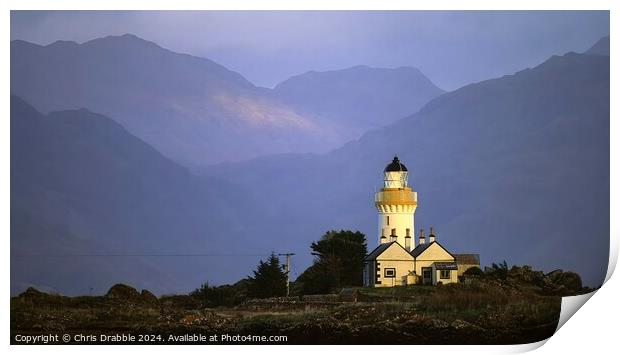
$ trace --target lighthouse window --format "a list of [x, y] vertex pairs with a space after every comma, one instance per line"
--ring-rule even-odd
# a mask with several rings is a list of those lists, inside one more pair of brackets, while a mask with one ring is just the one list
[[389, 227], [390, 221], [389, 216], [386, 217], [386, 222]]

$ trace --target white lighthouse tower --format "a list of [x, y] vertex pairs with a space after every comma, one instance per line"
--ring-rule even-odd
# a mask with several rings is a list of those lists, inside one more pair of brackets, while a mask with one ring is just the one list
[[415, 246], [414, 233], [414, 216], [417, 205], [417, 193], [412, 190], [408, 185], [408, 169], [399, 161], [398, 157], [394, 157], [393, 161], [384, 169], [384, 181], [383, 188], [375, 194], [375, 205], [378, 211], [378, 235], [380, 244], [395, 241], [408, 250], [412, 250]]

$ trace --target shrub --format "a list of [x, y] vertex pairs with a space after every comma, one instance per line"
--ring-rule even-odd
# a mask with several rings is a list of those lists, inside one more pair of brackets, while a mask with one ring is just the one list
[[232, 285], [210, 286], [208, 282], [205, 283], [195, 290], [190, 293], [190, 296], [200, 302], [203, 308], [211, 308], [223, 306], [236, 306], [246, 300], [247, 296], [248, 279], [244, 279]]
[[478, 267], [474, 266], [466, 270], [463, 274], [465, 276], [480, 276], [484, 275], [484, 272]]
[[506, 280], [508, 275], [508, 271], [509, 269], [506, 261], [504, 260], [503, 262], [498, 264], [494, 263], [493, 262], [491, 267], [493, 271], [492, 274], [503, 280]]

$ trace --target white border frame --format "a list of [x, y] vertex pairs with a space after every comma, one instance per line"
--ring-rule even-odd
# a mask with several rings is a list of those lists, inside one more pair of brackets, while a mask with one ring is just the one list
[[[5, 52], [0, 59], [5, 74], [0, 96], [4, 111], [2, 149], [0, 155], [4, 172], [1, 177], [3, 201], [1, 219], [3, 227], [4, 259], [1, 279], [7, 304], [10, 297], [10, 250], [9, 246], [10, 224], [10, 179], [9, 174], [10, 162], [10, 131], [9, 127], [10, 79], [9, 51], [10, 45], [10, 10], [31, 10], [38, 9], [51, 10], [74, 9], [103, 10], [177, 10], [181, 9], [196, 10], [235, 10], [239, 9], [254, 10], [286, 9], [291, 10], [610, 10], [611, 58], [618, 58], [618, 28], [614, 25], [619, 19], [616, 13], [620, 6], [618, 1], [589, 0], [583, 1], [523, 0], [519, 1], [509, 0], [500, 1], [478, 0], [408, 1], [404, 0], [382, 1], [315, 0], [311, 1], [262, 0], [194, 1], [190, 0], [162, 1], [123, 1], [119, 0], [95, 1], [58, 0], [53, 3], [41, 0], [9, 0], [1, 3], [4, 11], [0, 14]], [[612, 183], [611, 187], [610, 226], [611, 230], [610, 261], [605, 284], [589, 304], [549, 340], [549, 344], [538, 350], [544, 352], [583, 352], [601, 349], [612, 349], [616, 347], [617, 332], [615, 323], [620, 315], [617, 296], [619, 289], [617, 277], [610, 281], [617, 261], [618, 251], [619, 223], [612, 217], [618, 215], [618, 187]], [[112, 350], [126, 352], [146, 352], [158, 354], [166, 354], [172, 351], [194, 352], [217, 351], [251, 351], [257, 354], [290, 353], [293, 349], [286, 346], [222, 346], [206, 348], [199, 346], [120, 346], [112, 347], [90, 346], [86, 349], [82, 346], [53, 346], [45, 347], [9, 346], [9, 329], [10, 311], [8, 305], [1, 309], [4, 322], [0, 325], [6, 349], [18, 353], [38, 353], [42, 352], [80, 354], [86, 351], [94, 353], [107, 353]], [[534, 350], [548, 341], [514, 346], [416, 346], [415, 350], [399, 346], [391, 347], [389, 351], [414, 351], [451, 354], [455, 352], [476, 354], [495, 353], [515, 353]], [[375, 353], [379, 348], [366, 346], [351, 346], [346, 349], [335, 346], [308, 347], [296, 346], [294, 352], [314, 354], [318, 351], [354, 351], [362, 353]], [[619, 181], [618, 164], [612, 158], [618, 156], [619, 144], [614, 138], [618, 138], [618, 122], [611, 120], [611, 152], [610, 181]], [[612, 61], [611, 68], [611, 98], [618, 97], [618, 72]], [[619, 118], [617, 104], [611, 100], [611, 118]]]

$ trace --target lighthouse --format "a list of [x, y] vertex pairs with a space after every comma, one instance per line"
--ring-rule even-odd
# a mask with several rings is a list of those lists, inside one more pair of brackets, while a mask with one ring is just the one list
[[421, 284], [435, 285], [458, 282], [458, 277], [471, 267], [479, 267], [479, 254], [452, 254], [437, 240], [435, 230], [431, 227], [428, 241], [424, 236], [424, 231], [420, 232], [419, 242], [416, 247], [414, 236], [414, 216], [417, 206], [417, 194], [408, 184], [408, 170], [400, 161], [397, 156], [384, 169], [383, 186], [380, 191], [375, 193], [375, 203], [378, 213], [378, 233], [379, 245], [364, 257], [363, 280], [365, 287], [388, 287]]
[[409, 252], [415, 247], [414, 233], [414, 216], [417, 206], [417, 194], [408, 184], [408, 171], [404, 164], [402, 164], [396, 155], [390, 164], [388, 164], [384, 170], [384, 177], [383, 186], [380, 191], [375, 193], [375, 203], [378, 213], [378, 236], [380, 244], [396, 241]]

